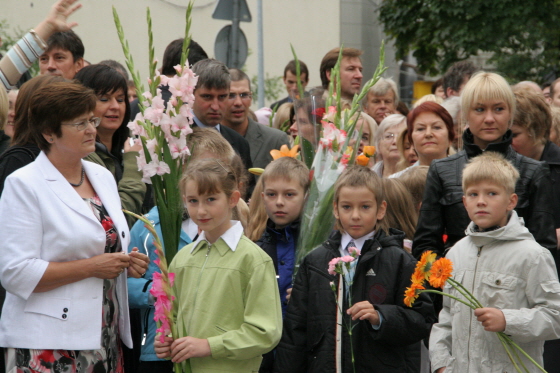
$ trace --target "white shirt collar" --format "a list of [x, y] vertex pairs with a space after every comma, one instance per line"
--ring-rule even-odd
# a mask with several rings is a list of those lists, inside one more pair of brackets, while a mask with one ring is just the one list
[[367, 240], [372, 238], [375, 234], [375, 231], [373, 231], [368, 234], [359, 238], [355, 239], [351, 237], [347, 232], [343, 233], [341, 239], [341, 245], [339, 249], [342, 256], [343, 255], [349, 255], [348, 251], [346, 249], [347, 245], [352, 241], [354, 241], [355, 247], [361, 252], [362, 249], [364, 244]]
[[[231, 250], [235, 251], [238, 244], [243, 234], [243, 227], [239, 221], [231, 220], [232, 225], [221, 237]], [[204, 231], [202, 231], [192, 247], [191, 252], [197, 247], [199, 242], [203, 240], [206, 240]]]

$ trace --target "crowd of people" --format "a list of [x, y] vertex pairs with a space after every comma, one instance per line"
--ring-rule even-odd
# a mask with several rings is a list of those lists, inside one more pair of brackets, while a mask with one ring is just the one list
[[[251, 81], [246, 73], [210, 58], [197, 42], [190, 40], [188, 60], [198, 78], [194, 92], [192, 133], [187, 140], [192, 154], [179, 182], [185, 208], [177, 253], [168, 270], [175, 274], [172, 316], [178, 335], [158, 335], [155, 317], [154, 274], [159, 272], [154, 238], [144, 223], [122, 213], [123, 209], [142, 214], [161, 232], [161, 221], [150, 185], [146, 184], [135, 160], [143, 148], [132, 140], [127, 125], [141, 111], [126, 69], [116, 61], [86, 62], [84, 46], [68, 18], [81, 7], [78, 0], [58, 0], [42, 22], [24, 36], [0, 61], [0, 170], [0, 273], [2, 310], [0, 314], [0, 371], [15, 373], [95, 372], [122, 373], [174, 372], [174, 364], [188, 360], [193, 372], [511, 372], [516, 369], [496, 332], [506, 333], [527, 352], [521, 358], [529, 372], [537, 371], [534, 361], [550, 372], [560, 372], [560, 287], [557, 262], [560, 227], [560, 79], [542, 87], [527, 81], [511, 86], [501, 74], [481, 71], [469, 62], [457, 62], [433, 85], [432, 92], [409, 107], [400, 100], [396, 81], [385, 76], [369, 89], [356, 118], [356, 152], [375, 146], [376, 152], [367, 165], [347, 166], [334, 185], [332, 213], [336, 221], [329, 239], [296, 264], [300, 224], [310, 186], [310, 171], [302, 160], [288, 155], [274, 160], [271, 152], [305, 138], [316, 146], [322, 115], [304, 102], [326, 102], [336, 61], [341, 54], [338, 97], [345, 108], [362, 89], [362, 51], [352, 48], [328, 50], [320, 64], [321, 87], [307, 88], [311, 73], [303, 61], [287, 63], [283, 76], [288, 96], [253, 113]], [[436, 256], [453, 261], [453, 278], [474, 294], [482, 306], [473, 311], [458, 300], [464, 294], [444, 285], [455, 298], [412, 291], [413, 273]], [[162, 58], [161, 74], [172, 78], [181, 59], [183, 38], [171, 41]], [[23, 83], [19, 78], [38, 59], [41, 74]], [[349, 263], [341, 275], [333, 269], [340, 256]], [[161, 85], [163, 100], [171, 99], [170, 87]], [[264, 169], [258, 177], [247, 172], [252, 167]]]

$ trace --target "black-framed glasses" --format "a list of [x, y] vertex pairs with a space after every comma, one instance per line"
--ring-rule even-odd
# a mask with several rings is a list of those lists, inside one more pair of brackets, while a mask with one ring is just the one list
[[75, 123], [64, 124], [67, 125], [74, 126], [78, 131], [82, 131], [86, 129], [88, 125], [88, 124], [92, 124], [94, 128], [98, 127], [101, 121], [101, 119], [97, 117], [93, 117], [89, 119], [88, 119]]
[[248, 100], [252, 98], [252, 93], [248, 92], [243, 92], [238, 94], [236, 93], [229, 93], [228, 97], [230, 101], [231, 100], [234, 100], [239, 96], [241, 100]]

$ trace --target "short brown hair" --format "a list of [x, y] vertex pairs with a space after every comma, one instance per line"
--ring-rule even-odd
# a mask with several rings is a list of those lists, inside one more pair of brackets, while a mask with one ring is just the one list
[[[307, 66], [303, 61], [299, 60], [298, 60], [300, 67], [300, 78], [302, 82], [308, 82], [309, 80], [309, 72]], [[284, 74], [283, 77], [285, 80], [288, 71], [292, 73], [295, 76], [297, 76], [296, 65], [295, 60], [291, 60], [286, 66], [284, 70]], [[305, 80], [303, 76], [303, 75], [305, 74]]]
[[47, 86], [55, 82], [65, 82], [67, 80], [60, 76], [44, 75], [40, 75], [33, 78], [22, 85], [19, 91], [15, 107], [14, 130], [14, 135], [11, 142], [11, 145], [23, 146], [29, 143], [32, 143], [38, 146], [35, 142], [35, 138], [32, 136], [33, 128], [29, 117], [30, 113], [30, 107], [34, 102], [30, 99], [36, 91], [42, 87]]
[[[324, 89], [328, 89], [330, 81], [327, 76], [327, 71], [330, 71], [336, 64], [340, 52], [340, 48], [334, 48], [327, 53], [323, 58], [320, 65], [320, 74], [322, 85]], [[342, 48], [342, 57], [353, 58], [361, 56], [363, 52], [361, 50], [354, 48]]]
[[264, 186], [268, 180], [275, 179], [294, 180], [298, 182], [305, 192], [308, 190], [310, 181], [309, 180], [309, 170], [304, 163], [294, 158], [288, 157], [282, 157], [268, 164], [260, 178], [261, 178]]
[[549, 140], [552, 118], [550, 108], [542, 94], [538, 94], [531, 90], [523, 89], [514, 90], [516, 101], [516, 109], [514, 115], [513, 124], [526, 129], [533, 138], [535, 142], [539, 142], [544, 145]]
[[[341, 187], [365, 187], [374, 194], [378, 208], [383, 202], [385, 200], [383, 184], [381, 178], [374, 172], [370, 168], [357, 165], [353, 165], [348, 167], [339, 177], [334, 186], [333, 208], [337, 208]], [[380, 219], [376, 225], [376, 230], [382, 230], [387, 233], [389, 228], [385, 219]], [[343, 227], [338, 219], [334, 228], [342, 232], [343, 232]]]
[[35, 91], [31, 97], [30, 115], [31, 133], [38, 147], [45, 152], [49, 151], [51, 144], [44, 138], [43, 134], [50, 134], [58, 137], [62, 137], [61, 122], [72, 120], [86, 113], [93, 112], [96, 106], [97, 99], [93, 90], [75, 82], [54, 82]]

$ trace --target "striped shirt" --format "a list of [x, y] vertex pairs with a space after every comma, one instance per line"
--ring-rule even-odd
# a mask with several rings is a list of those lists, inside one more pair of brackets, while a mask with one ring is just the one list
[[0, 61], [0, 81], [7, 90], [12, 89], [20, 78], [31, 66], [39, 57], [47, 47], [47, 45], [32, 29], [14, 45]]

